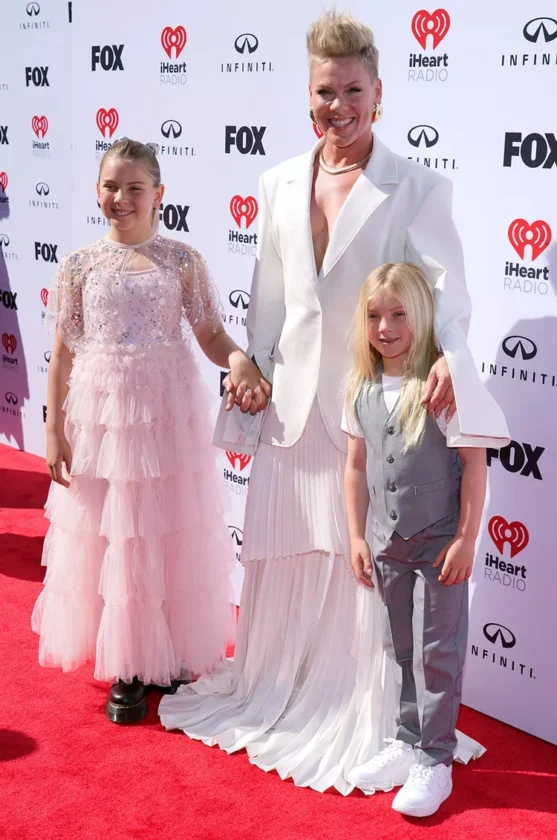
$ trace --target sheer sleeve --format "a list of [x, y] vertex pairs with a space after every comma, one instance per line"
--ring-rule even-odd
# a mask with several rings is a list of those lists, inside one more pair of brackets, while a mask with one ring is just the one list
[[216, 332], [223, 325], [223, 309], [219, 294], [209, 272], [206, 262], [201, 255], [195, 249], [188, 247], [180, 263], [180, 272], [182, 287], [182, 304], [183, 310], [182, 329], [185, 336], [197, 335], [201, 330], [208, 328]]
[[59, 332], [64, 343], [72, 352], [76, 343], [82, 337], [84, 328], [83, 315], [82, 285], [78, 269], [79, 261], [76, 255], [70, 254], [63, 259], [48, 295], [45, 320], [45, 325], [49, 334], [53, 335], [56, 328]]

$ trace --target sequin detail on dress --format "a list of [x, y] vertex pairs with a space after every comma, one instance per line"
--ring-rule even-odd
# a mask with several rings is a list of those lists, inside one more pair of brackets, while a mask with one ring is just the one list
[[[58, 326], [65, 343], [74, 351], [75, 345], [127, 347], [167, 344], [192, 335], [205, 326], [216, 328], [222, 321], [222, 307], [218, 293], [203, 257], [192, 247], [156, 234], [143, 244], [130, 247], [104, 238], [83, 249], [72, 252], [62, 260], [55, 283], [49, 293], [46, 315], [47, 327]], [[138, 288], [132, 270], [133, 260], [140, 257], [159, 271], [158, 281], [146, 293]]]

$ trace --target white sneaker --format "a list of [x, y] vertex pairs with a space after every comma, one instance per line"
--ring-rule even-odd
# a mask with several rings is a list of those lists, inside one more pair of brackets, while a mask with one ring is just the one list
[[393, 810], [412, 817], [426, 817], [435, 814], [440, 806], [450, 795], [452, 791], [452, 767], [441, 764], [430, 766], [414, 764], [409, 773], [409, 778], [395, 797], [392, 804]]
[[384, 739], [388, 745], [371, 760], [351, 771], [348, 775], [349, 782], [364, 791], [370, 791], [378, 789], [389, 792], [393, 787], [403, 785], [409, 777], [410, 768], [417, 762], [413, 746], [399, 740], [391, 739]]

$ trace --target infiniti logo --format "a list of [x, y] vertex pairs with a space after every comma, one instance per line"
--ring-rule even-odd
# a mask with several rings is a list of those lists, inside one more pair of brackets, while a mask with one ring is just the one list
[[7, 403], [11, 405], [17, 405], [18, 403], [18, 397], [12, 392], [6, 392], [5, 397]]
[[36, 2], [29, 2], [26, 7], [26, 11], [28, 16], [37, 16], [40, 11], [40, 5]]
[[255, 35], [248, 33], [244, 33], [237, 37], [234, 45], [237, 52], [243, 55], [246, 51], [250, 54], [254, 53], [257, 49], [259, 45], [259, 41]]
[[516, 637], [512, 631], [502, 625], [494, 623], [489, 623], [484, 625], [483, 632], [485, 637], [493, 644], [500, 643], [503, 648], [508, 649], [513, 648], [517, 642]]
[[174, 120], [166, 120], [161, 126], [161, 132], [165, 138], [169, 138], [171, 136], [175, 139], [181, 136], [182, 132], [182, 125], [178, 121]]
[[50, 363], [51, 357], [51, 351], [46, 351], [44, 354], [44, 358], [47, 363]]
[[49, 186], [45, 183], [43, 182], [39, 182], [36, 186], [36, 193], [42, 196], [48, 196], [50, 191], [50, 190]]
[[502, 347], [505, 354], [514, 359], [518, 353], [523, 360], [529, 360], [535, 357], [537, 353], [537, 346], [533, 341], [523, 336], [514, 335], [506, 338], [502, 343]]
[[543, 33], [543, 38], [546, 43], [557, 39], [557, 20], [546, 17], [540, 17], [529, 21], [524, 27], [523, 32], [524, 38], [533, 43], [538, 42], [541, 33]]
[[415, 147], [418, 147], [423, 144], [428, 148], [433, 146], [439, 141], [439, 133], [435, 128], [429, 125], [417, 125], [408, 132], [407, 138], [410, 144]]
[[10, 242], [10, 241], [9, 237], [5, 234], [0, 234], [0, 246], [9, 246]]
[[229, 300], [231, 304], [234, 308], [238, 308], [241, 305], [242, 310], [246, 310], [248, 307], [250, 299], [250, 294], [242, 290], [233, 290], [229, 296]]
[[241, 547], [243, 542], [243, 531], [235, 526], [228, 526], [232, 540], [236, 543], [236, 545]]

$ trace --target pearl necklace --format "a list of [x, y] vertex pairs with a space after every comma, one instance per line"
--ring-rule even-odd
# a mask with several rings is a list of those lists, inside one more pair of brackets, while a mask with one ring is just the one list
[[319, 153], [319, 159], [318, 157], [319, 166], [327, 173], [331, 175], [335, 175], [347, 173], [359, 168], [365, 165], [371, 157], [372, 149], [362, 160], [356, 163], [342, 167], [331, 167], [324, 160], [322, 152]]

